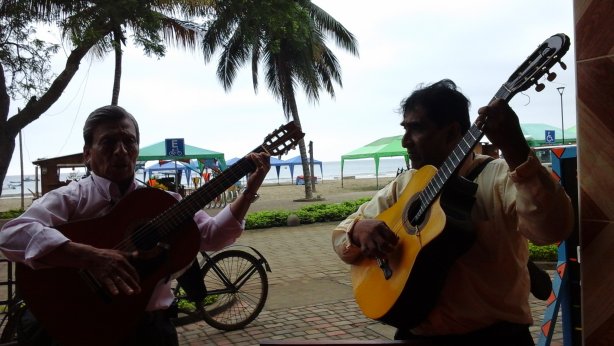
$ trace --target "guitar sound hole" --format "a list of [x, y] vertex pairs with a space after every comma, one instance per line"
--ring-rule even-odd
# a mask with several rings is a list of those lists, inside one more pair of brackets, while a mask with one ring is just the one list
[[420, 211], [422, 204], [420, 199], [416, 198], [411, 201], [407, 209], [406, 215], [406, 219], [410, 225], [410, 229], [415, 230], [415, 226], [422, 224], [425, 218], [425, 213], [422, 213], [417, 219], [416, 217]]
[[143, 251], [152, 249], [159, 243], [160, 239], [159, 235], [155, 232], [136, 232], [131, 235], [131, 241], [137, 250]]

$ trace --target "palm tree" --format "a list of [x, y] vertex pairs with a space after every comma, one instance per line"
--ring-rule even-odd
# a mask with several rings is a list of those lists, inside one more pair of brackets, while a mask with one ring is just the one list
[[188, 50], [195, 50], [201, 29], [193, 23], [174, 17], [178, 15], [184, 18], [205, 17], [211, 12], [211, 2], [207, 0], [152, 0], [148, 1], [130, 0], [88, 0], [75, 1], [53, 0], [30, 1], [45, 18], [56, 17], [63, 19], [63, 37], [73, 42], [78, 41], [88, 32], [84, 32], [84, 24], [103, 20], [112, 30], [98, 40], [91, 52], [95, 57], [101, 58], [106, 55], [109, 51], [113, 51], [115, 56], [115, 70], [111, 104], [117, 105], [119, 96], [122, 70], [122, 46], [126, 45], [126, 33], [131, 32], [134, 44], [142, 47], [146, 55], [164, 56], [166, 48], [162, 42], [161, 34], [166, 42]]
[[[219, 1], [214, 6], [216, 14], [203, 38], [203, 52], [207, 62], [219, 47], [221, 54], [217, 69], [217, 74], [226, 91], [230, 90], [238, 69], [251, 57], [253, 85], [256, 92], [258, 84], [258, 66], [262, 59], [264, 66], [267, 86], [274, 96], [281, 101], [285, 117], [294, 121], [298, 127], [302, 129], [295, 97], [297, 85], [302, 86], [309, 100], [313, 102], [319, 101], [319, 91], [324, 88], [333, 98], [335, 94], [333, 81], [342, 86], [340, 66], [335, 56], [325, 43], [326, 35], [330, 35], [338, 45], [354, 55], [358, 55], [356, 39], [349, 31], [327, 13], [309, 0], [272, 0], [251, 2]], [[305, 199], [312, 199], [311, 177], [304, 140], [299, 140], [299, 147], [305, 179]]]
[[[0, 28], [0, 37], [4, 38], [0, 44], [0, 116], [0, 178], [4, 179], [15, 148], [15, 138], [21, 129], [37, 119], [57, 101], [79, 68], [81, 60], [88, 54], [103, 54], [109, 51], [109, 40], [122, 37], [117, 33], [124, 27], [132, 28], [134, 41], [149, 55], [163, 56], [165, 51], [163, 39], [184, 48], [195, 49], [200, 28], [192, 23], [173, 18], [176, 13], [188, 18], [208, 16], [210, 8], [209, 0], [154, 0], [150, 1], [130, 0], [36, 0], [32, 1], [0, 1], [0, 18], [3, 24]], [[73, 47], [68, 56], [64, 70], [51, 81], [47, 75], [50, 67], [44, 63], [58, 50], [58, 45], [48, 45], [30, 36], [35, 23], [57, 24], [62, 31], [63, 37], [71, 42]], [[16, 114], [9, 118], [9, 107], [12, 95], [20, 95], [30, 101]]]
[[126, 46], [126, 32], [132, 33], [134, 43], [142, 47], [147, 55], [164, 56], [166, 49], [162, 43], [161, 34], [166, 42], [191, 51], [195, 50], [200, 29], [196, 24], [173, 17], [179, 14], [182, 18], [205, 17], [211, 10], [210, 1], [206, 0], [192, 1], [176, 0], [140, 1], [131, 0], [115, 1], [88, 1], [95, 6], [88, 7], [75, 14], [80, 17], [88, 13], [95, 13], [97, 17], [108, 19], [114, 30], [100, 40], [93, 51], [96, 56], [102, 57], [110, 50], [114, 51], [115, 59], [114, 79], [111, 104], [117, 105], [120, 91], [122, 68], [122, 46]]
[[[211, 3], [207, 0], [193, 1], [171, 0], [149, 1], [149, 6], [141, 7], [143, 3], [130, 1], [133, 16], [127, 15], [127, 10], [124, 6], [119, 13], [114, 10], [118, 8], [116, 1], [111, 1], [110, 5], [113, 10], [108, 12], [112, 19], [116, 26], [112, 34], [110, 44], [115, 54], [115, 61], [114, 82], [112, 92], [112, 104], [117, 106], [120, 90], [122, 67], [122, 46], [126, 45], [125, 31], [129, 29], [134, 33], [144, 32], [148, 36], [144, 42], [141, 37], [135, 36], [135, 42], [142, 45], [148, 55], [148, 38], [158, 39], [158, 33], [162, 33], [167, 43], [171, 43], [187, 50], [193, 51], [198, 43], [197, 38], [202, 28], [194, 23], [173, 17], [176, 13], [185, 18], [191, 18], [197, 16], [204, 17], [208, 15], [211, 10]], [[151, 52], [159, 56], [163, 56], [165, 51], [164, 47], [156, 44]], [[102, 52], [106, 52], [109, 45], [107, 41], [101, 41], [100, 47]], [[143, 21], [144, 17], [149, 21]]]

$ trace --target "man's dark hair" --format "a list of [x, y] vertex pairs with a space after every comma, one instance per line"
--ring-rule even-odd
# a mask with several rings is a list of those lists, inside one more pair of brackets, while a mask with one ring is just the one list
[[116, 122], [126, 118], [130, 119], [135, 126], [137, 143], [140, 143], [140, 136], [138, 124], [135, 118], [123, 108], [119, 106], [108, 105], [99, 108], [90, 113], [84, 124], [83, 131], [84, 144], [87, 146], [91, 146], [93, 142], [93, 134], [96, 128], [102, 124], [112, 122]]
[[440, 81], [417, 89], [408, 97], [401, 102], [401, 110], [403, 115], [419, 107], [423, 108], [427, 115], [439, 128], [454, 122], [458, 122], [461, 128], [463, 134], [469, 129], [470, 125], [469, 110], [470, 102], [458, 89], [455, 83], [447, 78]]

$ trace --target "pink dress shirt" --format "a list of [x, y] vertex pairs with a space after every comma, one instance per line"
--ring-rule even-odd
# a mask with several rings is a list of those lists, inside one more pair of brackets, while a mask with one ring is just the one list
[[[49, 192], [35, 201], [20, 217], [6, 223], [0, 233], [0, 250], [9, 260], [24, 263], [34, 269], [45, 267], [38, 259], [69, 240], [52, 226], [68, 222], [102, 216], [108, 213], [112, 208], [122, 197], [116, 184], [92, 173], [89, 177]], [[201, 233], [200, 250], [205, 251], [211, 251], [218, 250], [233, 243], [241, 234], [244, 228], [244, 220], [236, 220], [228, 206], [213, 218], [203, 211], [199, 211], [195, 214], [194, 219]], [[146, 310], [150, 311], [168, 308], [173, 300], [173, 295], [170, 288], [171, 281], [165, 283], [161, 281], [154, 290]], [[135, 180], [129, 188], [128, 192], [134, 191], [139, 185]], [[175, 198], [180, 199], [179, 194], [171, 193]]]

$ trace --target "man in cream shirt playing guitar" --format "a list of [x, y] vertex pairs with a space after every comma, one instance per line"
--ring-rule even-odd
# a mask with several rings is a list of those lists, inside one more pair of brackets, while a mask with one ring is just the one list
[[[401, 103], [403, 118], [401, 125], [405, 131], [402, 142], [411, 160], [411, 169], [401, 174], [334, 229], [332, 238], [334, 249], [342, 260], [352, 265], [352, 279], [357, 302], [367, 316], [397, 327], [396, 340], [428, 340], [434, 344], [491, 345], [534, 345], [528, 326], [533, 323], [529, 306], [528, 239], [539, 246], [563, 240], [570, 234], [573, 223], [572, 206], [562, 187], [554, 181], [533, 154], [523, 136], [518, 118], [502, 97], [479, 109], [477, 121], [470, 127], [469, 101], [450, 80], [443, 80], [415, 91]], [[475, 154], [471, 150], [483, 133], [501, 151], [503, 158], [484, 164], [484, 156]], [[478, 169], [477, 177], [471, 182], [461, 178]]]

